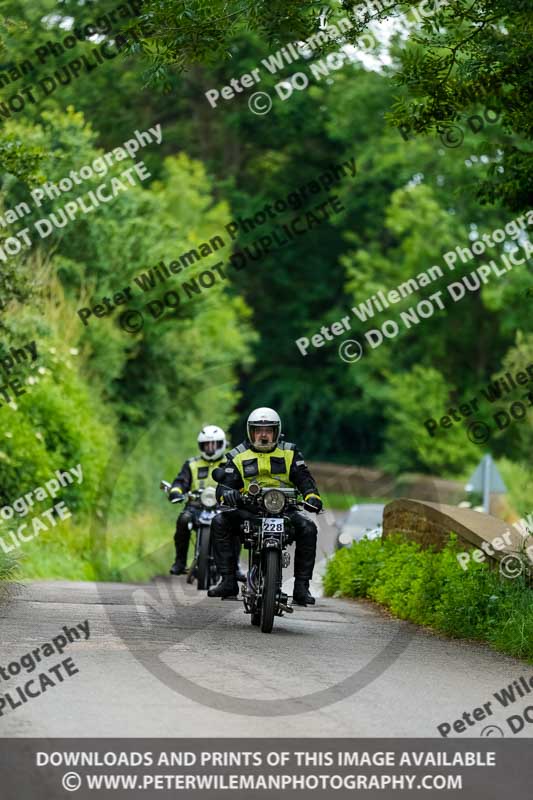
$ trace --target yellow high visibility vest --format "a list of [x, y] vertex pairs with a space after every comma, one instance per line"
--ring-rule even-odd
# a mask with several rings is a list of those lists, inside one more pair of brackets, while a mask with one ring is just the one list
[[282, 487], [287, 484], [291, 489], [295, 485], [290, 481], [289, 476], [295, 453], [294, 445], [283, 442], [277, 446], [274, 451], [262, 453], [247, 449], [242, 444], [230, 452], [234, 464], [242, 478], [244, 486], [244, 491], [248, 491], [249, 485], [253, 482], [258, 482], [261, 486], [272, 487]]
[[215, 461], [209, 461], [200, 456], [189, 459], [189, 466], [192, 476], [190, 491], [195, 491], [210, 486], [216, 487], [217, 484], [212, 477], [213, 470], [219, 466], [224, 457]]

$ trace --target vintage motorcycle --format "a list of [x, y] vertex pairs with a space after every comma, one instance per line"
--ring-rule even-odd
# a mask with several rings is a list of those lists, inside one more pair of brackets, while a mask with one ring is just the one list
[[[217, 512], [216, 490], [211, 485], [182, 495], [178, 501], [181, 502], [189, 500], [201, 506], [196, 534], [194, 557], [193, 561], [187, 573], [187, 583], [191, 584], [196, 580], [198, 590], [208, 590], [210, 586], [216, 584], [220, 578], [215, 562], [211, 532], [211, 522]], [[172, 485], [166, 481], [162, 480], [159, 486], [167, 495]], [[194, 527], [190, 521], [189, 528]]]
[[293, 608], [288, 605], [288, 596], [282, 590], [282, 569], [290, 565], [290, 555], [286, 547], [293, 542], [294, 529], [290, 517], [286, 513], [289, 508], [300, 508], [297, 491], [292, 488], [280, 488], [262, 487], [259, 483], [253, 482], [248, 486], [248, 492], [242, 495], [240, 506], [247, 513], [241, 524], [244, 547], [249, 551], [249, 564], [247, 580], [241, 589], [245, 612], [251, 615], [251, 624], [260, 627], [262, 632], [268, 633], [272, 632], [275, 616], [282, 616], [283, 612], [293, 613]]

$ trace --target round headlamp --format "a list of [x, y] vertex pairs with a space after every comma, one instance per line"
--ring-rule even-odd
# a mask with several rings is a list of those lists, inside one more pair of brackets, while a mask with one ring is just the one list
[[352, 544], [353, 540], [353, 535], [348, 532], [343, 532], [339, 535], [338, 539], [339, 543], [344, 546], [348, 546]]
[[201, 494], [201, 501], [204, 506], [208, 508], [212, 508], [217, 505], [216, 495], [216, 491], [214, 487], [206, 487]]
[[279, 514], [285, 509], [286, 501], [284, 494], [280, 491], [276, 489], [272, 489], [265, 492], [263, 496], [263, 503], [266, 510], [272, 514]]

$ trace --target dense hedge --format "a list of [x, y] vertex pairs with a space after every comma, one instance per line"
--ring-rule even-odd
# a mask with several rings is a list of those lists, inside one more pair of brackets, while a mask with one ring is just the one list
[[324, 581], [325, 595], [369, 598], [387, 606], [395, 616], [431, 627], [450, 636], [485, 640], [498, 650], [533, 661], [533, 591], [526, 585], [524, 577], [507, 581], [486, 565], [473, 562], [465, 572], [459, 565], [455, 556], [459, 549], [456, 536], [451, 535], [447, 546], [439, 553], [397, 536], [383, 540], [363, 540], [339, 551], [329, 560]]

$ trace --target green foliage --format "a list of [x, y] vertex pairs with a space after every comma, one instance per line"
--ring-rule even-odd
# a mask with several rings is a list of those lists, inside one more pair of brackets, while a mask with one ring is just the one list
[[[533, 186], [533, 169], [529, 144], [532, 128], [530, 104], [531, 62], [529, 55], [532, 27], [530, 8], [527, 0], [482, 0], [473, 4], [467, 0], [451, 0], [434, 13], [426, 6], [421, 24], [409, 13], [410, 7], [420, 5], [416, 0], [411, 0], [371, 14], [361, 21], [352, 13], [351, 2], [340, 8], [330, 5], [331, 21], [342, 15], [351, 17], [353, 27], [346, 35], [346, 41], [355, 45], [371, 18], [385, 19], [403, 14], [408, 21], [409, 41], [398, 40], [395, 49], [395, 80], [402, 92], [388, 108], [388, 120], [393, 127], [403, 126], [417, 134], [437, 131], [482, 109], [481, 103], [501, 115], [501, 135], [493, 140], [485, 175], [477, 180], [477, 194], [483, 202], [490, 204], [500, 201], [512, 210], [526, 209]], [[289, 41], [302, 40], [318, 32], [320, 12], [330, 4], [292, 1], [263, 3], [194, 0], [186, 3], [175, 0], [147, 0], [141, 27], [136, 30], [142, 38], [141, 45], [133, 44], [131, 53], [142, 51], [150, 63], [149, 75], [155, 83], [161, 83], [171, 90], [172, 85], [167, 69], [169, 65], [182, 72], [198, 64], [209, 67], [235, 59], [238, 39], [246, 32], [252, 31], [268, 43], [272, 50]]]
[[[229, 426], [234, 417], [237, 366], [241, 371], [251, 363], [250, 346], [255, 337], [249, 326], [250, 312], [241, 298], [230, 295], [231, 275], [156, 322], [148, 319], [142, 332], [133, 338], [118, 327], [113, 318], [92, 318], [90, 327], [84, 327], [75, 312], [80, 306], [93, 304], [129, 284], [135, 288], [139, 306], [175, 287], [178, 279], [144, 296], [132, 279], [164, 258], [167, 262], [223, 231], [230, 218], [227, 202], [214, 202], [211, 184], [203, 165], [182, 153], [166, 159], [159, 180], [133, 187], [88, 219], [77, 217], [67, 233], [56, 229], [47, 240], [48, 260], [39, 247], [14, 258], [6, 288], [6, 310], [2, 317], [2, 355], [12, 347], [36, 340], [39, 359], [19, 370], [26, 393], [0, 410], [0, 477], [3, 504], [11, 503], [21, 494], [51, 478], [55, 470], [82, 464], [85, 480], [60, 492], [74, 516], [72, 535], [36, 539], [24, 552], [21, 575], [94, 579], [116, 573], [104, 539], [89, 540], [89, 519], [93, 515], [101, 519], [106, 512], [106, 492], [113, 491], [109, 524], [132, 517], [142, 505], [150, 510], [160, 502], [158, 485], [161, 477], [173, 478], [184, 459], [196, 451], [196, 431], [208, 422]], [[6, 125], [9, 132], [54, 155], [42, 161], [46, 177], [53, 182], [103, 153], [93, 145], [97, 135], [81, 114], [70, 107], [65, 113], [44, 112], [37, 125], [21, 118]], [[4, 203], [7, 208], [26, 196], [23, 185], [12, 182], [4, 185]], [[225, 255], [221, 250], [178, 278], [190, 280]], [[25, 218], [26, 225], [64, 203], [62, 198], [55, 203], [49, 200]], [[106, 486], [108, 464], [122, 458], [123, 467], [113, 486]], [[146, 549], [163, 536], [168, 540], [172, 530], [142, 531]], [[131, 548], [125, 532], [118, 546], [126, 558], [141, 551]], [[129, 166], [124, 161], [94, 182], [93, 187]]]
[[516, 511], [520, 517], [524, 517], [531, 513], [533, 506], [533, 472], [531, 468], [531, 461], [527, 458], [523, 463], [515, 462], [508, 458], [502, 458], [497, 462], [497, 466], [501, 473], [504, 481], [509, 491], [509, 500], [511, 505]]
[[457, 424], [447, 430], [439, 427], [430, 434], [423, 423], [430, 418], [438, 422], [451, 404], [451, 395], [456, 393], [455, 387], [448, 385], [441, 374], [434, 368], [415, 365], [410, 372], [390, 376], [387, 412], [386, 444], [382, 459], [387, 468], [394, 471], [427, 469], [435, 474], [445, 472], [452, 476], [463, 473], [479, 456], [479, 448], [467, 438], [465, 424]]
[[423, 549], [416, 543], [398, 536], [382, 540], [363, 540], [338, 551], [328, 563], [324, 581], [324, 589], [327, 596], [367, 597], [388, 607], [394, 615], [430, 627], [454, 637], [486, 640], [495, 648], [511, 655], [533, 661], [533, 592], [525, 583], [525, 579], [505, 580], [486, 565], [471, 561], [466, 572], [460, 566], [455, 555], [461, 550], [456, 536], [452, 535], [443, 550], [436, 552], [430, 549]]
[[[509, 413], [510, 401], [521, 400], [526, 412], [523, 419], [515, 421], [506, 429], [501, 432], [498, 437], [499, 450], [502, 454], [512, 452], [515, 461], [531, 465], [531, 454], [533, 450], [533, 411], [527, 398], [523, 391], [514, 391], [512, 394], [493, 404], [492, 414], [502, 409]], [[533, 333], [524, 334], [519, 330], [516, 335], [515, 345], [507, 352], [503, 360], [500, 374], [508, 372], [513, 376], [533, 363]]]
[[150, 580], [156, 572], [166, 572], [173, 556], [172, 533], [174, 522], [168, 509], [150, 510], [137, 513], [131, 507], [127, 517], [111, 526], [105, 539], [101, 539], [86, 521], [66, 520], [40, 533], [39, 537], [26, 543], [13, 554], [17, 556], [18, 570], [15, 575], [26, 580], [52, 579], [57, 580], [113, 581], [118, 582], [129, 580], [142, 582]]
[[198, 63], [210, 65], [233, 57], [231, 41], [245, 30], [254, 30], [272, 46], [305, 37], [313, 31], [321, 10], [327, 4], [313, 0], [271, 0], [267, 3], [242, 0], [190, 0], [186, 3], [173, 0], [146, 0], [143, 6], [144, 14], [140, 31], [144, 37], [142, 50], [153, 59], [153, 77], [160, 78], [164, 64], [171, 64], [183, 69]]
[[15, 573], [17, 565], [17, 561], [10, 556], [11, 555], [7, 555], [2, 551], [0, 551], [0, 598], [2, 589], [1, 588], [2, 582], [5, 582], [11, 579]]
[[38, 147], [26, 147], [21, 140], [13, 136], [5, 135], [3, 139], [0, 143], [0, 167], [7, 172], [19, 179], [29, 184], [41, 183], [41, 174], [37, 172], [39, 167], [47, 155]]
[[406, 48], [398, 53], [402, 66], [396, 81], [408, 90], [408, 94], [399, 97], [389, 118], [392, 124], [406, 126], [417, 133], [426, 132], [466, 118], [484, 106], [499, 112], [504, 135], [491, 148], [491, 158], [485, 178], [478, 182], [478, 195], [482, 201], [490, 204], [499, 201], [512, 210], [527, 209], [533, 186], [533, 170], [530, 144], [532, 121], [529, 88], [532, 79], [530, 52], [532, 21], [530, 5], [526, 0], [482, 0], [473, 4], [466, 0], [451, 0], [434, 16], [428, 17]]

